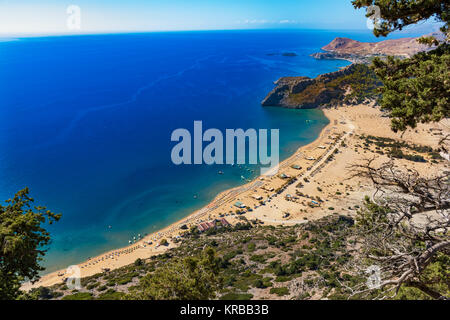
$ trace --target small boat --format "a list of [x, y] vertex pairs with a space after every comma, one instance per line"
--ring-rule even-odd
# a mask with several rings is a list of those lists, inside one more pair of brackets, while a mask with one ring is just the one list
[[219, 171], [218, 174], [223, 175], [225, 173], [223, 171]]

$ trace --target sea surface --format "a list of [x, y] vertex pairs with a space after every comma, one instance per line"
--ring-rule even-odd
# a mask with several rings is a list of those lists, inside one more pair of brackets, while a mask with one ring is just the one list
[[[136, 235], [154, 232], [203, 207], [222, 191], [245, 183], [259, 174], [258, 166], [174, 166], [169, 155], [175, 143], [170, 141], [172, 130], [179, 128], [192, 129], [194, 120], [202, 120], [204, 128], [233, 129], [237, 128], [280, 129], [280, 159], [288, 158], [299, 147], [314, 141], [328, 121], [320, 110], [290, 110], [278, 108], [261, 107], [260, 102], [274, 86], [273, 82], [282, 76], [316, 76], [322, 73], [334, 71], [350, 63], [343, 61], [318, 61], [309, 56], [338, 36], [345, 36], [364, 41], [375, 40], [369, 32], [287, 31], [256, 31], [181, 32], [22, 38], [0, 42], [0, 199], [5, 200], [24, 187], [29, 187], [36, 203], [64, 215], [59, 222], [49, 228], [53, 240], [43, 263], [49, 272], [73, 264], [111, 249], [124, 246]], [[282, 56], [287, 52], [295, 52], [298, 56]]]

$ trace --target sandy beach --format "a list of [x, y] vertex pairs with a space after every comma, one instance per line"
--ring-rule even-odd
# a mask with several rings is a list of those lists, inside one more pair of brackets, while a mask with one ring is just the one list
[[[369, 181], [357, 178], [350, 179], [349, 165], [375, 157], [378, 164], [389, 160], [388, 155], [381, 155], [373, 148], [364, 148], [360, 135], [369, 135], [395, 139], [407, 142], [436, 148], [443, 135], [450, 132], [450, 123], [446, 120], [438, 124], [419, 125], [416, 129], [411, 129], [403, 134], [391, 132], [390, 120], [382, 115], [381, 111], [371, 103], [355, 105], [323, 110], [330, 123], [315, 141], [298, 149], [293, 155], [280, 164], [278, 173], [260, 177], [245, 185], [222, 192], [211, 203], [181, 220], [126, 247], [110, 251], [78, 264], [82, 277], [90, 276], [101, 272], [106, 269], [112, 270], [132, 263], [139, 258], [144, 259], [160, 254], [177, 245], [174, 241], [185, 232], [181, 227], [185, 225], [189, 228], [200, 223], [223, 217], [233, 225], [244, 217], [249, 220], [256, 219], [267, 225], [290, 225], [302, 223], [336, 213], [353, 215], [355, 211], [355, 206], [360, 205], [364, 195], [372, 195], [373, 189]], [[28, 283], [24, 285], [23, 289], [42, 286], [49, 286], [62, 282], [68, 275], [64, 269], [41, 277], [40, 281], [32, 285]], [[444, 163], [433, 165], [402, 160], [398, 162], [407, 168], [412, 168], [424, 174], [431, 174], [437, 170], [443, 170]], [[245, 214], [241, 215], [236, 214], [235, 202], [241, 202], [247, 209]], [[169, 240], [167, 246], [160, 246], [161, 239]], [[286, 185], [289, 178], [296, 178], [296, 182]]]

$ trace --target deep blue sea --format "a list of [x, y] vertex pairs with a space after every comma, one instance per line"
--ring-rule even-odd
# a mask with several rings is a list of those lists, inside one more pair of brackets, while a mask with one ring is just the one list
[[[318, 61], [308, 56], [338, 36], [347, 36], [359, 40], [374, 40], [369, 31], [355, 33], [316, 31], [217, 31], [213, 32], [185, 32], [19, 38], [15, 41], [0, 42], [0, 200], [11, 198], [15, 192], [27, 186], [37, 203], [64, 215], [60, 221], [50, 228], [53, 239], [44, 263], [49, 272], [111, 249], [127, 245], [129, 239], [138, 234], [150, 233], [164, 227], [208, 203], [221, 191], [245, 183], [240, 177], [253, 178], [259, 171], [251, 174], [248, 166], [174, 166], [170, 159], [172, 131], [177, 128], [192, 129], [194, 120], [202, 120], [204, 128], [255, 128], [280, 129], [281, 159], [287, 158], [299, 147], [313, 141], [328, 122], [320, 110], [291, 110], [261, 107], [260, 102], [274, 86], [272, 82], [283, 76], [314, 76], [335, 70], [348, 64], [344, 61]], [[282, 52], [297, 52], [295, 57], [282, 56]], [[218, 176], [218, 170], [226, 173]]]

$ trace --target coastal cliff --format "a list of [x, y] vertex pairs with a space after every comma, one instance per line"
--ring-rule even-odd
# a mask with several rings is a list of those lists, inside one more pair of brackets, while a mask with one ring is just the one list
[[267, 96], [262, 102], [262, 106], [276, 106], [290, 108], [307, 109], [314, 108], [329, 104], [337, 104], [341, 102], [350, 103], [358, 103], [368, 98], [375, 98], [377, 95], [376, 88], [381, 85], [375, 74], [366, 65], [360, 64], [354, 64], [338, 71], [329, 73], [323, 74], [313, 79], [306, 77], [284, 77], [275, 82], [276, 86]]
[[[384, 58], [390, 55], [402, 59], [408, 58], [420, 52], [430, 50], [434, 48], [419, 43], [416, 38], [403, 38], [372, 43], [358, 41], [347, 38], [338, 37], [327, 45], [321, 48], [324, 52], [315, 53], [310, 56], [319, 59], [337, 59], [351, 61], [352, 65], [338, 71], [321, 75], [314, 79], [306, 77], [284, 77], [275, 82], [276, 87], [272, 90], [262, 102], [262, 106], [276, 106], [290, 108], [313, 108], [328, 105], [360, 103], [367, 99], [378, 99], [377, 89], [382, 84], [375, 74], [368, 66], [375, 57]], [[441, 34], [433, 33], [432, 36], [440, 38]]]
[[[378, 57], [394, 56], [400, 58], [408, 58], [420, 52], [429, 50], [433, 48], [418, 42], [418, 38], [405, 38], [381, 41], [372, 43], [368, 42], [362, 42], [346, 38], [339, 37], [334, 39], [331, 43], [321, 48], [325, 52], [314, 53], [311, 56], [317, 59], [338, 59], [347, 60], [356, 63], [370, 63], [373, 58]], [[431, 34], [439, 38], [440, 34]]]

